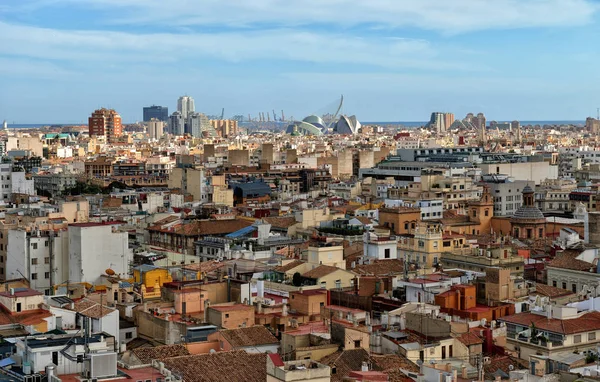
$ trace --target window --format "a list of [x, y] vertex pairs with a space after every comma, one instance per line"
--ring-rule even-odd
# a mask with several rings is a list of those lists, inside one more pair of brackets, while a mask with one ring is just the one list
[[128, 339], [132, 339], [133, 335], [133, 333], [131, 332], [126, 332], [126, 334], [125, 338]]
[[557, 281], [555, 280], [552, 281], [552, 286], [555, 287], [557, 287]]
[[438, 257], [434, 257], [433, 259], [433, 263], [436, 264], [438, 264]]
[[37, 249], [37, 243], [32, 243], [32, 247], [33, 249]]
[[489, 216], [489, 211], [487, 208], [484, 212], [484, 216], [487, 216], [485, 217]]
[[433, 248], [436, 248], [437, 250], [438, 246], [438, 241], [433, 241]]
[[384, 257], [387, 259], [391, 258], [390, 257], [390, 249], [388, 248], [386, 249], [385, 249], [384, 253]]
[[423, 242], [425, 241], [419, 240], [418, 242], [418, 246], [419, 248], [423, 248], [425, 243]]
[[575, 335], [574, 338], [574, 343], [581, 343], [581, 335]]
[[596, 338], [596, 332], [592, 332], [588, 333], [588, 341], [595, 340]]
[[229, 314], [226, 313], [225, 316], [225, 318], [229, 318]]
[[44, 263], [47, 264], [51, 263], [50, 262], [50, 258], [49, 257], [45, 257], [44, 259]]
[[354, 347], [356, 348], [360, 348], [361, 346], [361, 341], [359, 340], [355, 340], [354, 343]]
[[47, 239], [45, 242], [45, 247], [48, 247], [49, 243]]
[[572, 286], [572, 291], [573, 293], [577, 293], [577, 284], [573, 283]]
[[45, 279], [49, 279], [50, 277], [50, 272], [45, 272]]
[[562, 289], [567, 289], [567, 284], [568, 283], [564, 282], [562, 284]]
[[31, 276], [31, 280], [37, 280], [37, 273], [32, 273]]
[[33, 265], [37, 265], [38, 263], [37, 258], [32, 258], [31, 260], [31, 264]]
[[541, 238], [543, 238], [544, 234], [543, 233], [543, 228], [539, 228], [539, 233], [538, 237]]

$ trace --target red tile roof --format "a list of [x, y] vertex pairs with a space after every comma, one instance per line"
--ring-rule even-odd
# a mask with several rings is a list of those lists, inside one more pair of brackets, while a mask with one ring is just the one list
[[181, 376], [185, 382], [263, 382], [267, 380], [266, 367], [266, 359], [267, 355], [262, 353], [255, 353], [251, 354], [244, 351], [235, 351], [231, 352], [221, 352], [210, 354], [195, 355], [172, 358], [164, 360], [165, 368]]
[[469, 332], [467, 332], [458, 337], [458, 340], [464, 344], [464, 345], [469, 346], [480, 344], [483, 344], [483, 340], [479, 337], [473, 333]]
[[324, 265], [321, 265], [301, 275], [306, 278], [318, 279], [334, 272], [341, 269], [336, 267]]
[[510, 316], [506, 316], [499, 319], [499, 320], [527, 327], [531, 326], [532, 322], [540, 330], [548, 331], [560, 334], [570, 334], [579, 333], [597, 330], [600, 330], [600, 312], [595, 311], [593, 312], [586, 313], [577, 318], [565, 319], [559, 319], [553, 318], [549, 319], [544, 315], [532, 313], [521, 313]]
[[250, 327], [219, 331], [221, 335], [233, 348], [278, 344], [279, 342], [266, 327], [259, 325]]
[[153, 360], [160, 360], [168, 358], [183, 356], [191, 354], [184, 345], [177, 344], [175, 345], [167, 345], [154, 347], [150, 347], [138, 348], [130, 351], [139, 359], [142, 364], [151, 364]]

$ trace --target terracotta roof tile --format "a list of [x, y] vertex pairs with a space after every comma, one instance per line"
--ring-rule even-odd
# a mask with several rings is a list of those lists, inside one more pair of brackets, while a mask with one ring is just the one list
[[184, 356], [190, 354], [186, 347], [183, 345], [178, 344], [176, 345], [168, 345], [153, 347], [149, 347], [137, 348], [130, 351], [139, 359], [142, 364], [151, 364], [153, 360], [160, 360], [175, 357]]
[[210, 354], [195, 355], [172, 358], [164, 360], [165, 368], [181, 376], [185, 382], [263, 382], [267, 380], [266, 367], [266, 354], [260, 353], [251, 354], [244, 351], [235, 351], [231, 352], [221, 352]]
[[468, 346], [480, 344], [483, 344], [483, 340], [472, 332], [468, 332], [463, 334], [457, 339], [465, 345]]
[[557, 254], [555, 258], [548, 263], [548, 267], [551, 267], [567, 269], [581, 271], [589, 271], [593, 266], [592, 264], [585, 261], [579, 260], [575, 258], [582, 252], [578, 251], [572, 251], [568, 250]]
[[532, 294], [544, 296], [552, 298], [561, 297], [575, 294], [572, 291], [560, 288], [554, 287], [553, 286], [540, 283], [537, 283], [535, 287], [536, 291]]
[[318, 279], [325, 276], [330, 274], [341, 269], [336, 267], [324, 265], [320, 265], [315, 268], [301, 275], [306, 278]]
[[402, 274], [404, 270], [404, 265], [402, 261], [397, 259], [391, 259], [387, 260], [376, 260], [369, 264], [356, 264], [355, 268], [350, 270], [357, 274], [365, 276], [368, 275], [372, 276], [393, 275]]
[[271, 225], [273, 228], [286, 229], [296, 224], [297, 222], [294, 216], [285, 217], [287, 216], [282, 216], [280, 217], [264, 217], [263, 220]]
[[220, 333], [223, 338], [234, 348], [252, 346], [267, 345], [278, 344], [279, 342], [266, 327], [258, 325], [258, 326], [227, 330], [222, 330]]
[[549, 319], [544, 315], [532, 313], [521, 313], [500, 318], [499, 320], [528, 327], [533, 323], [539, 330], [543, 330], [561, 334], [571, 334], [591, 331], [596, 330], [600, 330], [600, 312], [595, 311], [593, 312], [586, 313], [577, 318], [565, 319], [559, 319], [553, 318]]
[[294, 260], [285, 265], [279, 266], [272, 269], [276, 272], [284, 273], [294, 268], [299, 266], [304, 263], [304, 261], [298, 260]]

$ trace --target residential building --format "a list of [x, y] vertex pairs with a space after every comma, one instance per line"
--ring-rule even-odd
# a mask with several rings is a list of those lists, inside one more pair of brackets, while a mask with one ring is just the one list
[[320, 265], [302, 274], [303, 284], [306, 285], [317, 285], [324, 289], [334, 289], [347, 288], [353, 286], [356, 276], [351, 272], [336, 267], [325, 265]]
[[24, 274], [29, 279], [31, 288], [48, 295], [53, 294], [53, 287], [69, 278], [68, 272], [69, 268], [68, 235], [66, 230], [41, 231], [37, 229], [18, 228], [8, 231], [8, 238], [6, 266], [6, 274], [10, 280]]
[[96, 283], [101, 276], [110, 270], [112, 274], [127, 277], [130, 271], [129, 267], [133, 259], [132, 251], [129, 247], [128, 233], [117, 230], [123, 222], [106, 222], [104, 223], [77, 223], [69, 225], [68, 231], [69, 241], [69, 256], [68, 263], [69, 275], [68, 280], [75, 283], [80, 282]]
[[414, 265], [419, 269], [423, 269], [427, 270], [439, 266], [443, 251], [451, 251], [456, 248], [461, 248], [465, 245], [466, 241], [463, 236], [449, 237], [444, 238], [442, 229], [442, 225], [438, 223], [419, 223], [416, 227], [412, 235], [400, 235], [397, 240], [397, 258]]
[[338, 243], [332, 242], [318, 242], [310, 246], [309, 246], [305, 256], [308, 263], [314, 266], [323, 265], [340, 268], [341, 269], [346, 269], [346, 264], [343, 253], [343, 246]]
[[220, 137], [227, 138], [235, 137], [238, 133], [238, 120], [210, 120], [209, 122], [212, 127], [217, 133]]
[[327, 382], [331, 381], [331, 371], [330, 367], [311, 360], [296, 360], [283, 362], [279, 354], [269, 354], [267, 358], [267, 382], [285, 382], [289, 381], [300, 382]]
[[259, 325], [223, 330], [213, 333], [208, 336], [208, 341], [219, 341], [219, 346], [222, 351], [228, 351], [243, 350], [249, 353], [266, 353], [277, 354], [279, 350], [279, 340], [264, 326]]
[[169, 116], [168, 128], [168, 132], [173, 135], [180, 136], [185, 133], [185, 123], [186, 119], [185, 119], [180, 111], [176, 111]]
[[585, 295], [600, 286], [600, 266], [598, 263], [600, 259], [598, 248], [593, 247], [589, 247], [584, 249], [567, 249], [556, 254], [555, 258], [550, 261], [546, 266], [547, 272], [547, 284], [557, 288], [565, 289], [583, 295]]
[[522, 276], [524, 271], [524, 258], [515, 254], [512, 248], [501, 244], [494, 243], [487, 247], [477, 248], [467, 248], [460, 250], [457, 249], [452, 252], [442, 252], [441, 265], [446, 269], [450, 269], [455, 268], [479, 272], [486, 272], [487, 269], [500, 267], [510, 269], [512, 274]]
[[497, 319], [506, 325], [507, 335], [507, 350], [514, 352], [522, 359], [530, 361], [530, 356], [538, 355], [547, 356], [552, 356], [562, 353], [568, 353], [590, 351], [595, 351], [600, 342], [600, 312], [578, 312], [576, 308], [548, 305], [526, 313], [521, 313]]
[[[562, 212], [571, 211], [572, 205], [570, 201], [570, 193], [576, 189], [576, 184], [575, 180], [565, 179], [550, 179], [542, 182], [539, 186], [535, 188], [535, 199], [537, 207], [544, 213], [551, 212], [561, 213]], [[533, 187], [530, 183], [529, 187]]]
[[41, 174], [33, 175], [34, 187], [38, 194], [48, 194], [54, 197], [63, 195], [66, 190], [73, 188], [76, 184], [80, 176], [72, 173], [59, 173], [57, 174]]
[[27, 176], [24, 170], [14, 167], [11, 163], [2, 163], [0, 166], [0, 201], [4, 201], [5, 203], [12, 200], [12, 194], [34, 195], [36, 194], [35, 189], [35, 180]]
[[387, 228], [396, 235], [409, 234], [413, 233], [421, 217], [421, 211], [419, 208], [399, 206], [397, 207], [387, 207], [379, 208], [379, 221], [380, 225]]
[[486, 186], [489, 187], [489, 191], [493, 198], [494, 204], [494, 216], [513, 216], [515, 212], [522, 204], [522, 190], [527, 186], [532, 188], [535, 187], [535, 182], [527, 180], [517, 180], [501, 174], [496, 175], [488, 175], [481, 177]]
[[250, 305], [238, 304], [232, 305], [208, 306], [207, 313], [208, 322], [220, 328], [227, 329], [235, 329], [245, 327], [253, 326], [255, 321], [255, 314], [254, 307]]
[[107, 142], [112, 142], [117, 141], [122, 134], [122, 124], [121, 117], [115, 110], [102, 108], [94, 111], [89, 119], [89, 133], [90, 137], [96, 136], [105, 137]]
[[164, 130], [164, 126], [165, 122], [163, 120], [155, 119], [157, 118], [152, 118], [152, 119], [148, 121], [148, 125], [147, 129], [148, 135], [150, 139], [158, 139], [163, 136]]
[[364, 258], [373, 258], [381, 260], [388, 259], [398, 259], [398, 252], [397, 248], [398, 240], [396, 236], [386, 235], [380, 235], [370, 232], [365, 232], [363, 235]]

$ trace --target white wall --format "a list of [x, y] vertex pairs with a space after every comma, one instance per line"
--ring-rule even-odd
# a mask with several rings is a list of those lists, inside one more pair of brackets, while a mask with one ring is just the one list
[[132, 260], [132, 253], [128, 246], [128, 232], [113, 232], [119, 225], [108, 225], [83, 223], [69, 226], [69, 278], [70, 282], [83, 282], [96, 283], [106, 269], [111, 268], [117, 275], [128, 276], [129, 272], [129, 264]]

